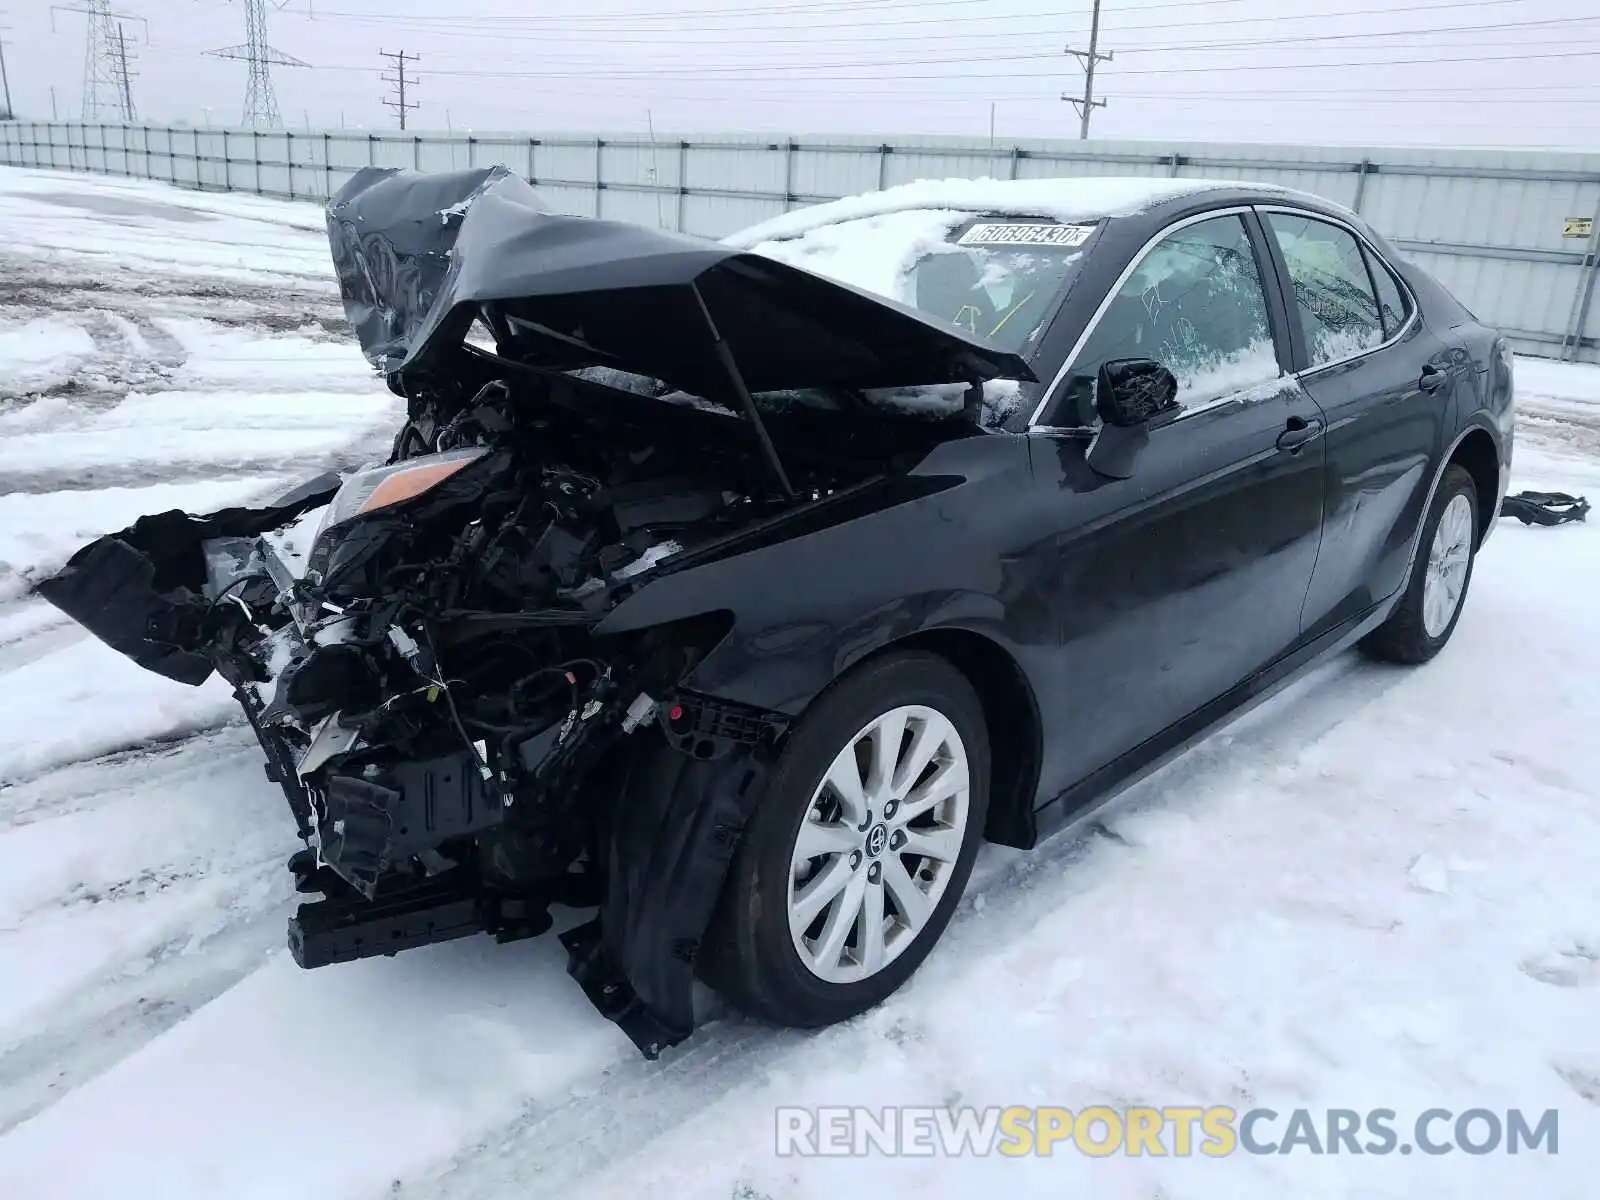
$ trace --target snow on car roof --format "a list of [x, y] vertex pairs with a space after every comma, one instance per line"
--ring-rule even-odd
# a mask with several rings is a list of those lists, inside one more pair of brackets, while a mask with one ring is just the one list
[[919, 181], [808, 207], [773, 218], [725, 238], [724, 244], [747, 250], [761, 243], [798, 237], [824, 226], [912, 210], [939, 210], [978, 214], [1028, 215], [1068, 222], [1134, 214], [1167, 199], [1213, 189], [1242, 187], [1283, 193], [1289, 190], [1278, 186], [1225, 180], [1095, 176], [1089, 177], [1007, 180], [984, 178], [958, 178]]

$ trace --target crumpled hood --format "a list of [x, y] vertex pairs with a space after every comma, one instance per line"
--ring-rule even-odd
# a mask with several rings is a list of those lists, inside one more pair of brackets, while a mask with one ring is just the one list
[[327, 220], [332, 253], [348, 317], [370, 362], [387, 374], [405, 374], [458, 343], [484, 306], [515, 335], [514, 352], [524, 360], [561, 369], [606, 365], [650, 376], [697, 394], [719, 397], [726, 389], [726, 376], [716, 357], [713, 330], [727, 343], [751, 392], [826, 387], [885, 388], [1034, 378], [1022, 357], [893, 301], [777, 261], [707, 240], [620, 222], [553, 214], [525, 182], [501, 166], [442, 175], [370, 167], [357, 173], [328, 205]]
[[326, 221], [333, 261], [347, 317], [368, 360], [385, 373], [403, 365], [438, 320], [436, 309], [449, 307], [456, 267], [451, 253], [472, 201], [493, 186], [504, 201], [534, 215], [549, 212], [532, 188], [500, 166], [433, 174], [368, 167], [357, 172], [327, 205]]

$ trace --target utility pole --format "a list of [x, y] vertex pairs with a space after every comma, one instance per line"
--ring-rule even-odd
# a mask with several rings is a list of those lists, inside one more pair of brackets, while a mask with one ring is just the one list
[[81, 119], [87, 121], [112, 119], [130, 123], [133, 119], [130, 84], [126, 69], [126, 57], [120, 22], [124, 20], [144, 21], [143, 17], [114, 11], [109, 0], [86, 0], [79, 6], [53, 5], [51, 11], [53, 29], [55, 11], [85, 14], [87, 21], [85, 45], [84, 86]]
[[308, 68], [310, 64], [279, 51], [268, 44], [266, 0], [244, 0], [247, 43], [205, 52], [212, 56], [247, 61], [248, 73], [243, 113], [243, 124], [253, 128], [278, 128], [281, 124], [281, 116], [270, 74], [270, 65]]
[[120, 93], [121, 115], [124, 122], [131, 124], [137, 119], [131, 92], [131, 74], [129, 70], [124, 27], [120, 21], [116, 24], [116, 43], [114, 48], [113, 69], [113, 82], [120, 85]]
[[382, 103], [396, 112], [399, 120], [399, 127], [403, 132], [407, 127], [407, 111], [419, 108], [419, 102], [407, 102], [407, 91], [408, 85], [414, 86], [417, 82], [415, 76], [408, 79], [406, 72], [407, 61], [414, 63], [421, 61], [419, 55], [408, 55], [407, 51], [392, 52], [380, 50], [379, 55], [395, 62], [395, 70], [393, 75], [380, 73], [380, 78], [396, 89], [396, 99], [383, 99]]
[[1066, 52], [1079, 60], [1084, 70], [1084, 89], [1081, 98], [1064, 93], [1062, 98], [1073, 104], [1080, 117], [1080, 139], [1088, 139], [1092, 109], [1106, 107], [1106, 101], [1094, 99], [1094, 82], [1097, 64], [1111, 61], [1115, 55], [1110, 51], [1104, 54], [1098, 53], [1098, 38], [1100, 22], [1101, 0], [1093, 0], [1093, 9], [1090, 42], [1086, 53], [1067, 45]]
[[14, 115], [9, 90], [9, 82], [4, 59], [4, 41], [0, 38], [0, 120], [12, 120]]

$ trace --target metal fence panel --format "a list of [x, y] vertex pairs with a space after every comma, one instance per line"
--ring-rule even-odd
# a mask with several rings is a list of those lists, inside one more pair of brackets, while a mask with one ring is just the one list
[[701, 194], [689, 194], [684, 197], [684, 218], [686, 230], [708, 237], [723, 237], [781, 213], [783, 208], [779, 198], [729, 197]]
[[1314, 192], [1359, 211], [1484, 318], [1514, 334], [1519, 350], [1600, 362], [1600, 154], [1298, 145], [1023, 140], [992, 142], [938, 136], [757, 138], [746, 135], [531, 134], [374, 133], [333, 130], [300, 132], [58, 122], [0, 122], [0, 164], [98, 172], [159, 180], [186, 186], [322, 202], [364, 165], [442, 171], [501, 163], [530, 179], [558, 212], [612, 218], [716, 238], [799, 206], [929, 177], [1041, 178], [1076, 176], [1206, 177], [1280, 184]]
[[582, 185], [541, 184], [538, 189], [541, 196], [552, 209], [561, 213], [586, 216], [594, 214], [594, 191]]
[[459, 169], [463, 164], [457, 161], [458, 143], [453, 139], [417, 139], [414, 143], [414, 168], [423, 171], [450, 171]]
[[413, 166], [417, 158], [415, 138], [410, 137], [378, 136], [370, 142], [369, 159], [372, 165], [389, 168], [409, 168]]

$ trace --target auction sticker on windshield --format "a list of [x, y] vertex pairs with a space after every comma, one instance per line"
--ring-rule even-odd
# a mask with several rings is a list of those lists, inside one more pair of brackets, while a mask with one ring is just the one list
[[1085, 242], [1094, 230], [1095, 225], [1070, 225], [1035, 223], [1021, 223], [1009, 224], [981, 223], [973, 226], [958, 239], [958, 245], [1014, 245], [1077, 246]]

